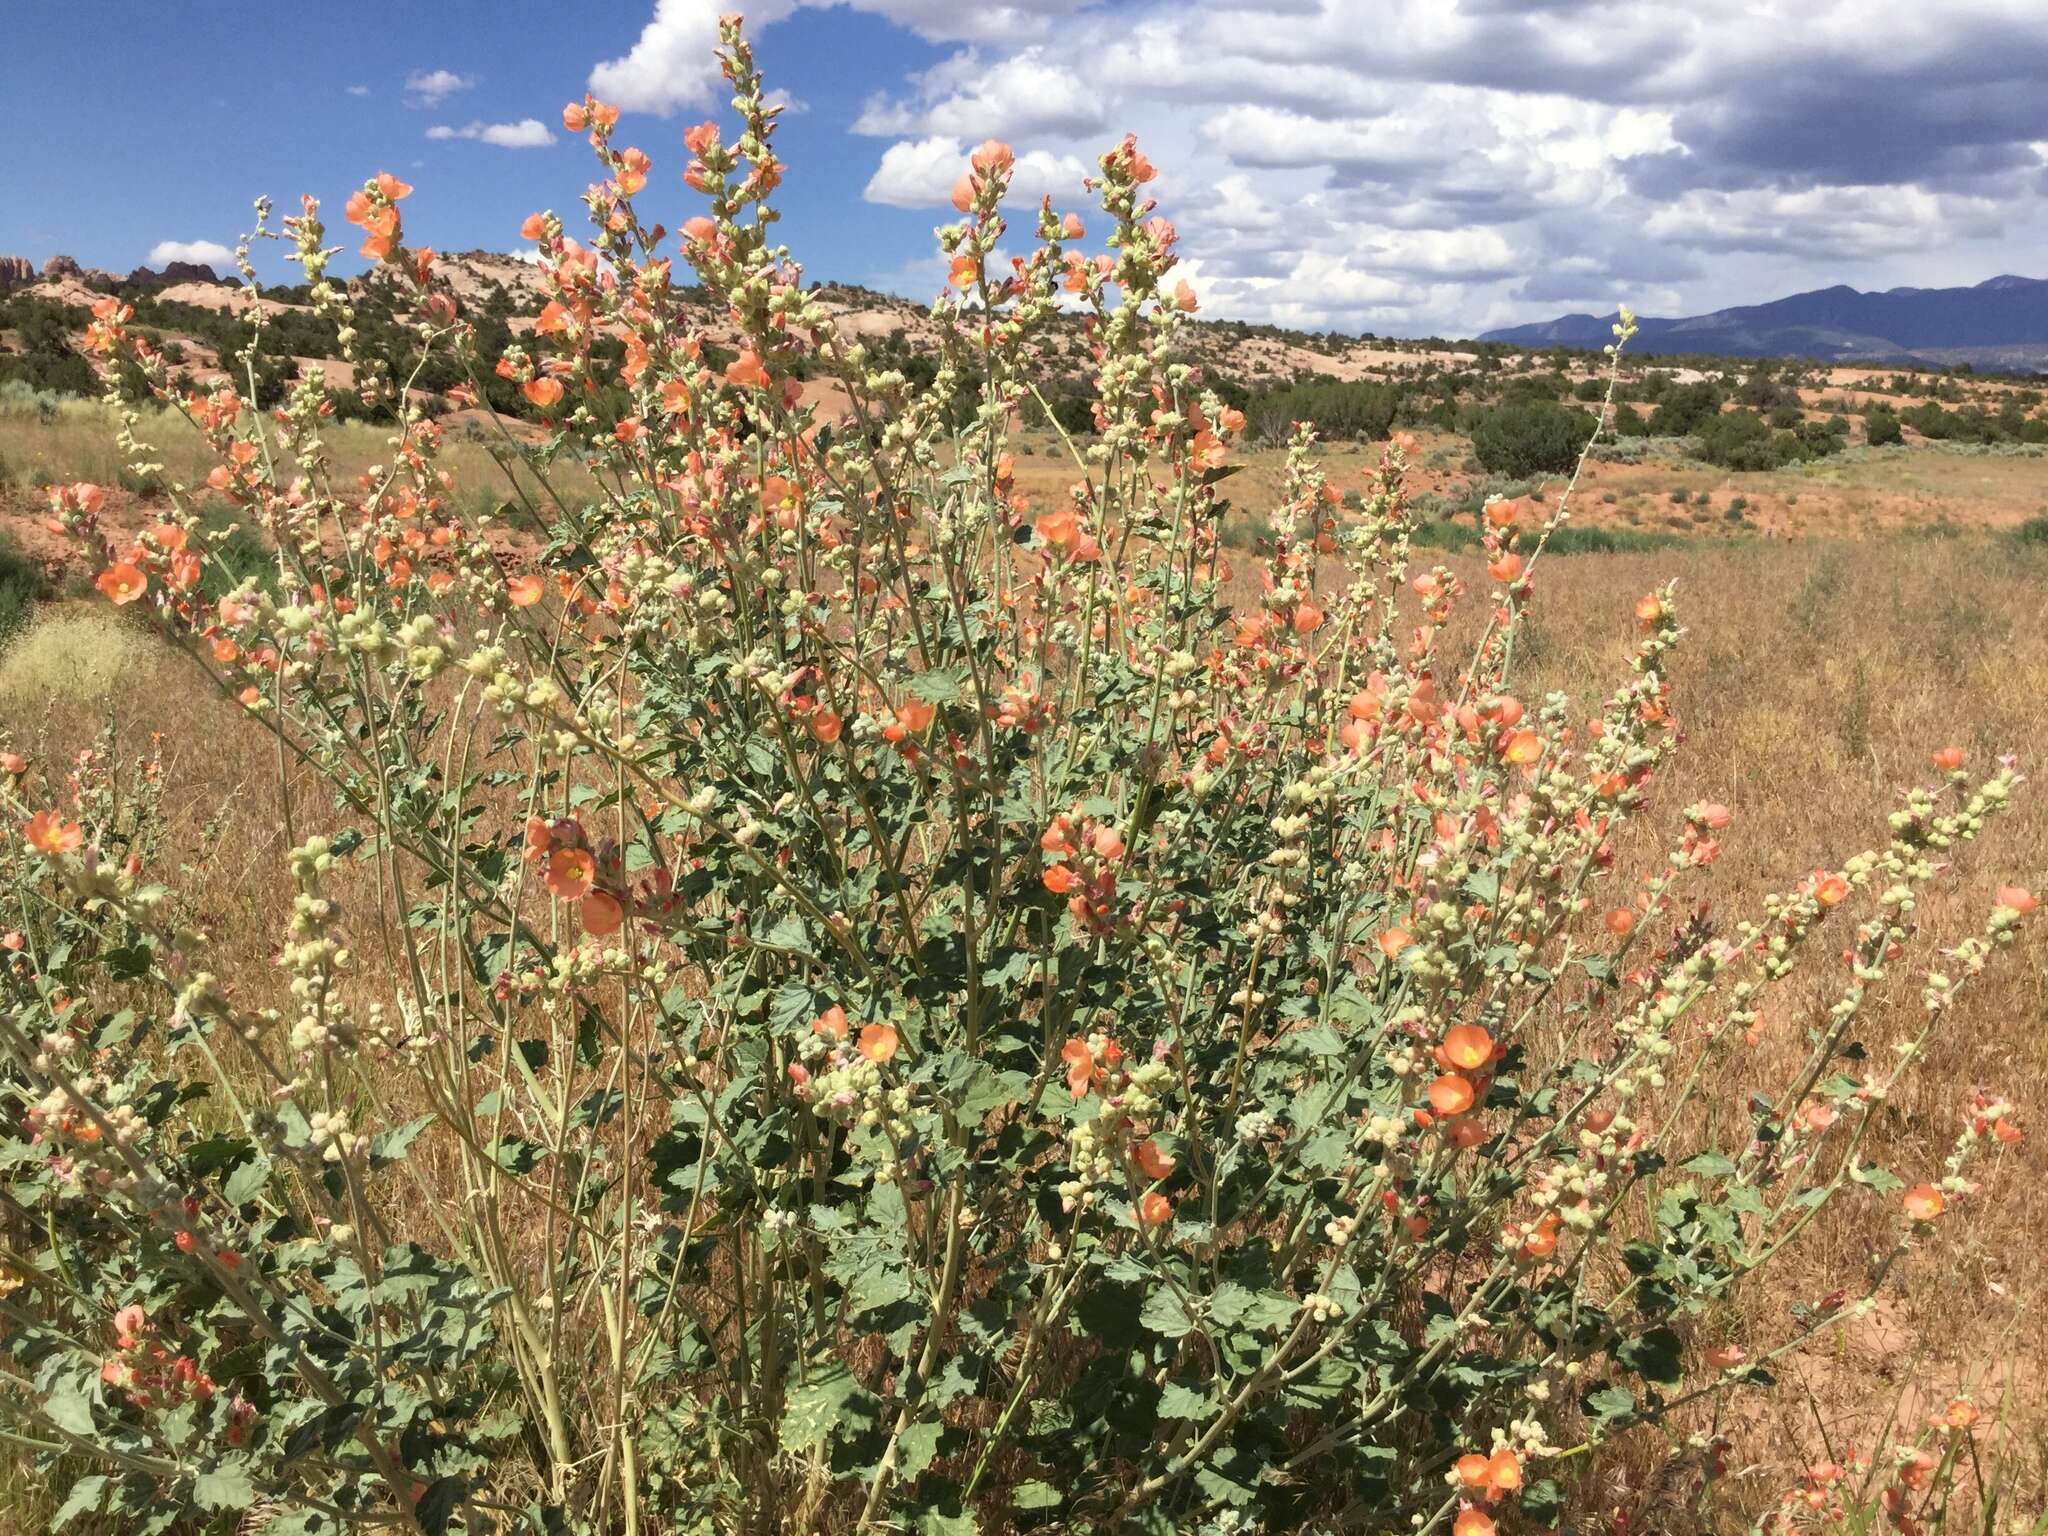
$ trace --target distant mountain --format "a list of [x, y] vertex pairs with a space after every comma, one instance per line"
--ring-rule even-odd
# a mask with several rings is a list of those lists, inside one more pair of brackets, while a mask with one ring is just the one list
[[[2048, 281], [2005, 275], [1969, 287], [1934, 289], [1902, 287], [1868, 294], [1842, 284], [1773, 301], [1679, 319], [1640, 318], [1635, 349], [1645, 352], [1801, 357], [1840, 362], [1915, 362], [1942, 366], [1963, 362], [2008, 369], [2048, 371]], [[1600, 347], [1610, 342], [1617, 315], [1571, 314], [1555, 320], [1489, 331], [1480, 340], [1524, 346]]]

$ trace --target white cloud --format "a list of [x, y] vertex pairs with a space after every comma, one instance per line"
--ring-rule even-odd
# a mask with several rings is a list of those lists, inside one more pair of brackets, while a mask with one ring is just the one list
[[919, 140], [899, 142], [888, 147], [862, 195], [869, 202], [901, 207], [922, 207], [945, 203], [965, 164], [966, 151], [958, 140], [942, 135]]
[[165, 240], [153, 245], [147, 258], [151, 265], [160, 267], [171, 262], [181, 262], [206, 265], [218, 268], [234, 263], [234, 254], [231, 249], [217, 242], [204, 240], [194, 241]]
[[[961, 174], [969, 169], [969, 147], [961, 141], [941, 134], [920, 140], [900, 142], [889, 147], [864, 191], [865, 201], [906, 208], [950, 206], [951, 192]], [[1082, 181], [1090, 172], [1077, 156], [1054, 154], [1041, 149], [1018, 154], [1012, 170], [1010, 198], [1014, 204], [1034, 203], [1049, 195], [1061, 206], [1078, 205], [1083, 196]]]
[[410, 100], [416, 105], [430, 106], [438, 104], [454, 93], [472, 88], [476, 80], [445, 69], [437, 69], [430, 71], [415, 71], [405, 80], [405, 90]]
[[[731, 0], [657, 0], [654, 13], [627, 54], [597, 64], [589, 74], [589, 88], [600, 98], [626, 109], [667, 115], [681, 108], [702, 108], [722, 98], [720, 71], [712, 53], [717, 43], [719, 16], [733, 9]], [[1047, 34], [1053, 22], [1091, 5], [1097, 0], [1015, 0], [994, 4], [964, 4], [959, 0], [843, 0], [857, 10], [880, 15], [934, 42], [983, 41], [1013, 44]], [[802, 7], [827, 8], [842, 0], [755, 0], [744, 9], [751, 36]]]
[[[658, 0], [655, 12], [628, 54], [596, 65], [589, 74], [589, 88], [597, 97], [629, 111], [645, 111], [666, 115], [681, 107], [708, 107], [720, 93], [721, 75], [714, 53], [718, 38], [718, 18], [730, 5], [730, 0]], [[754, 32], [791, 14], [795, 0], [757, 0], [747, 8], [747, 22]]]
[[556, 142], [555, 136], [545, 123], [533, 118], [526, 118], [514, 123], [485, 123], [474, 121], [460, 128], [447, 125], [435, 125], [427, 130], [426, 137], [433, 140], [473, 140], [505, 148], [535, 148], [549, 146]]
[[[1554, 313], [1562, 299], [1629, 299], [1645, 312], [1697, 312], [1845, 281], [1866, 288], [1973, 281], [1993, 272], [2038, 270], [2048, 183], [2048, 4], [2021, 0], [1697, 0], [1681, 9], [1653, 0], [1185, 0], [762, 0], [747, 9], [752, 36], [807, 10], [842, 6], [886, 19], [939, 46], [936, 61], [909, 72], [868, 65], [851, 131], [881, 140], [865, 198], [894, 207], [943, 209], [971, 144], [996, 136], [1018, 149], [1017, 206], [1046, 192], [1087, 215], [1077, 183], [1103, 149], [1132, 129], [1161, 174], [1149, 190], [1181, 228], [1184, 261], [1200, 270], [1205, 315], [1457, 334]], [[725, 96], [712, 55], [722, 0], [660, 0], [632, 50], [592, 71], [592, 89], [632, 110], [713, 109]]]
[[367, 85], [357, 84], [352, 84], [346, 87], [346, 93], [351, 96], [360, 98], [370, 96], [370, 89]]

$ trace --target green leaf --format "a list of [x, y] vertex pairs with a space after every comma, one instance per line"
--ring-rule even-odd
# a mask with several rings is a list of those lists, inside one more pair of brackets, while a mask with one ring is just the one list
[[922, 701], [935, 705], [942, 705], [957, 702], [963, 695], [963, 685], [960, 677], [950, 670], [935, 669], [918, 674], [909, 680], [906, 690]]
[[230, 1204], [238, 1207], [254, 1200], [262, 1193], [268, 1181], [270, 1166], [267, 1159], [256, 1157], [242, 1163], [234, 1169], [223, 1185], [223, 1196]]
[[1610, 1423], [1624, 1422], [1634, 1417], [1636, 1412], [1636, 1399], [1627, 1389], [1617, 1386], [1608, 1386], [1588, 1394], [1583, 1405], [1587, 1411], [1600, 1420]]
[[813, 1362], [805, 1379], [789, 1390], [779, 1428], [779, 1441], [786, 1451], [810, 1455], [822, 1449], [840, 1415], [862, 1390], [848, 1367], [841, 1361]]
[[898, 1442], [898, 1475], [904, 1483], [912, 1482], [924, 1472], [935, 1460], [945, 1427], [940, 1421], [912, 1424], [906, 1428]]
[[64, 1529], [72, 1520], [85, 1513], [97, 1513], [100, 1509], [109, 1481], [106, 1476], [94, 1475], [81, 1478], [72, 1486], [64, 1502], [53, 1514], [49, 1528], [52, 1532]]
[[1647, 1380], [1666, 1385], [1680, 1381], [1682, 1374], [1682, 1342], [1670, 1327], [1659, 1326], [1623, 1343], [1615, 1352], [1617, 1359]]
[[1032, 1480], [1017, 1485], [1012, 1492], [1012, 1503], [1015, 1508], [1026, 1510], [1050, 1509], [1059, 1506], [1065, 1496], [1059, 1489], [1044, 1481]]
[[71, 1376], [60, 1380], [44, 1399], [42, 1411], [52, 1424], [69, 1433], [84, 1438], [91, 1438], [96, 1432], [91, 1400], [79, 1377]]
[[1904, 1181], [1889, 1170], [1877, 1165], [1858, 1162], [1852, 1165], [1848, 1174], [1853, 1181], [1868, 1186], [1881, 1195], [1892, 1195], [1901, 1192], [1905, 1187]]
[[466, 1478], [450, 1475], [436, 1479], [420, 1496], [413, 1513], [421, 1526], [430, 1536], [441, 1536], [448, 1528], [449, 1521], [467, 1493], [468, 1487]]
[[1712, 1151], [1701, 1153], [1680, 1165], [1681, 1170], [1702, 1177], [1718, 1178], [1733, 1175], [1737, 1170], [1736, 1164], [1724, 1155]]
[[1182, 1337], [1193, 1329], [1193, 1320], [1180, 1296], [1171, 1288], [1162, 1286], [1154, 1290], [1147, 1299], [1140, 1313], [1139, 1319], [1142, 1325], [1154, 1332], [1170, 1338]]
[[248, 1462], [241, 1457], [224, 1460], [199, 1473], [194, 1480], [193, 1499], [203, 1510], [244, 1512], [256, 1501], [256, 1493]]
[[404, 1159], [412, 1145], [424, 1130], [433, 1123], [434, 1116], [427, 1115], [380, 1132], [371, 1139], [370, 1160], [373, 1169], [380, 1169]]

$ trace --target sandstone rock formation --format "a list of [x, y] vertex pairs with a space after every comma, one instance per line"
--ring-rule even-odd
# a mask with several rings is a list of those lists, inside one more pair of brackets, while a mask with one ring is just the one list
[[120, 279], [114, 274], [100, 269], [82, 268], [71, 256], [60, 254], [51, 257], [45, 264], [41, 275], [46, 280], [72, 279], [91, 289], [110, 292], [119, 285]]

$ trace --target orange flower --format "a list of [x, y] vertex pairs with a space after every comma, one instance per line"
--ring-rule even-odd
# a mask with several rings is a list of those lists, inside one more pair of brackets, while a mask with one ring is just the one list
[[1813, 893], [1816, 901], [1822, 908], [1830, 908], [1838, 904], [1850, 894], [1848, 881], [1839, 875], [1825, 875], [1816, 882]]
[[520, 390], [527, 400], [542, 410], [550, 410], [560, 402], [564, 394], [564, 388], [560, 381], [550, 376], [542, 375], [527, 381]]
[[1635, 615], [1640, 626], [1646, 630], [1652, 628], [1665, 613], [1665, 608], [1660, 598], [1653, 593], [1640, 598], [1635, 608]]
[[544, 594], [544, 583], [538, 574], [524, 573], [508, 579], [507, 586], [509, 600], [516, 607], [529, 607], [539, 602]]
[[1070, 1094], [1077, 1099], [1088, 1093], [1098, 1073], [1093, 1055], [1086, 1041], [1077, 1037], [1070, 1037], [1062, 1047], [1061, 1058], [1067, 1065], [1065, 1077]]
[[1493, 1519], [1477, 1506], [1465, 1505], [1457, 1516], [1452, 1527], [1452, 1536], [1494, 1536], [1496, 1525]]
[[1431, 1108], [1438, 1114], [1445, 1117], [1453, 1117], [1469, 1111], [1477, 1098], [1472, 1084], [1466, 1077], [1453, 1073], [1440, 1075], [1429, 1086], [1428, 1097]]
[[1384, 955], [1391, 960], [1396, 958], [1415, 941], [1405, 928], [1397, 926], [1384, 931], [1378, 938], [1378, 945]]
[[911, 734], [919, 734], [929, 727], [935, 716], [935, 707], [926, 701], [915, 699], [908, 699], [894, 707], [895, 722]]
[[1133, 1161], [1147, 1178], [1155, 1181], [1167, 1178], [1176, 1166], [1176, 1160], [1163, 1152], [1153, 1140], [1147, 1139], [1136, 1145], [1132, 1151]]
[[1484, 1066], [1493, 1058], [1494, 1040], [1484, 1028], [1470, 1024], [1460, 1024], [1449, 1030], [1444, 1039], [1441, 1055], [1447, 1064], [1462, 1071], [1475, 1071]]
[[1618, 937], [1626, 937], [1631, 933], [1636, 923], [1636, 916], [1632, 909], [1624, 907], [1617, 907], [1606, 914], [1604, 921], [1609, 931]]
[[1562, 1219], [1553, 1211], [1546, 1214], [1534, 1228], [1529, 1230], [1519, 1251], [1519, 1256], [1526, 1260], [1538, 1260], [1550, 1258], [1556, 1251]]
[[46, 854], [67, 852], [79, 847], [83, 840], [83, 830], [79, 823], [62, 821], [56, 812], [46, 809], [33, 815], [23, 827], [24, 836], [31, 846]]
[[1545, 748], [1542, 740], [1533, 730], [1517, 730], [1508, 737], [1502, 748], [1502, 754], [1506, 761], [1521, 766], [1532, 765], [1542, 758]]
[[620, 156], [620, 166], [616, 178], [621, 193], [630, 197], [645, 188], [651, 158], [638, 148], [628, 147]]
[[1487, 1464], [1487, 1484], [1493, 1496], [1518, 1491], [1523, 1483], [1523, 1474], [1520, 1459], [1513, 1450], [1504, 1447], [1494, 1452]]
[[1157, 1191], [1150, 1191], [1139, 1200], [1136, 1207], [1137, 1216], [1142, 1223], [1149, 1226], [1163, 1225], [1171, 1219], [1173, 1214], [1173, 1203], [1168, 1197]]
[[812, 1025], [813, 1033], [835, 1041], [842, 1041], [847, 1037], [849, 1025], [843, 1008], [835, 1004], [827, 1009]]
[[861, 1055], [876, 1064], [888, 1062], [897, 1054], [899, 1043], [898, 1034], [892, 1026], [885, 1024], [871, 1024], [863, 1028], [860, 1034], [857, 1047]]
[[2023, 887], [2010, 885], [1999, 887], [1994, 895], [1997, 907], [2012, 911], [2023, 917], [2031, 913], [2038, 907], [2038, 899]]
[[544, 881], [550, 891], [561, 901], [579, 900], [592, 890], [596, 871], [595, 859], [588, 850], [581, 848], [558, 848], [550, 854], [545, 868]]
[[1940, 1190], [1927, 1183], [1922, 1183], [1907, 1191], [1903, 1199], [1904, 1209], [1909, 1218], [1917, 1222], [1931, 1222], [1942, 1214], [1945, 1208], [1945, 1199]]
[[838, 740], [842, 729], [842, 722], [839, 716], [831, 710], [818, 710], [809, 715], [808, 728], [815, 739], [822, 744], [830, 745]]
[[0, 751], [0, 772], [10, 776], [18, 776], [26, 772], [29, 763], [24, 757], [12, 752]]
[[1303, 601], [1296, 607], [1292, 619], [1292, 626], [1296, 633], [1309, 634], [1321, 626], [1324, 616], [1322, 611], [1313, 601]]
[[758, 355], [753, 350], [749, 349], [741, 352], [726, 368], [725, 375], [728, 382], [739, 387], [755, 388], [764, 387], [769, 381], [769, 376]]
[[117, 606], [125, 605], [142, 597], [148, 588], [148, 577], [133, 564], [122, 562], [111, 566], [101, 573], [96, 581], [97, 588]]
[[578, 911], [584, 932], [600, 937], [614, 933], [622, 926], [624, 914], [621, 903], [609, 893], [593, 890], [583, 897]]
[[1503, 583], [1512, 583], [1521, 575], [1524, 567], [1521, 556], [1513, 552], [1505, 552], [1489, 564], [1489, 573], [1497, 580]]
[[1964, 1430], [1976, 1425], [1981, 1413], [1974, 1404], [1963, 1398], [1951, 1399], [1943, 1413], [1929, 1421], [1934, 1427]]
[[1930, 760], [1935, 767], [1946, 773], [1953, 773], [1961, 769], [1965, 760], [1965, 755], [1961, 747], [1949, 746], [1932, 753]]

